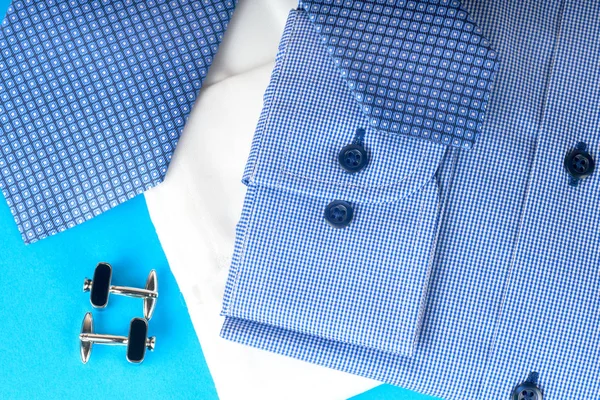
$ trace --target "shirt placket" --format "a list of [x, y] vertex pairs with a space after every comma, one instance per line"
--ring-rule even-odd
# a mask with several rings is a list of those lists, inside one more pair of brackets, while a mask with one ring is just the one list
[[[597, 157], [600, 151], [599, 114], [600, 94], [598, 57], [600, 53], [600, 24], [597, 18], [599, 5], [592, 1], [566, 1], [563, 6], [560, 30], [554, 51], [551, 79], [548, 86], [545, 107], [530, 176], [519, 236], [505, 291], [501, 314], [484, 375], [482, 387], [489, 395], [484, 398], [496, 398], [493, 394], [504, 393], [503, 398], [521, 399], [523, 395], [531, 395], [534, 400], [563, 398], [565, 388], [569, 388], [574, 399], [596, 398], [600, 392], [599, 375], [600, 356], [599, 299], [600, 277], [598, 265], [600, 236], [600, 203], [598, 175], [593, 173], [593, 157]], [[529, 381], [539, 392], [521, 389]]]

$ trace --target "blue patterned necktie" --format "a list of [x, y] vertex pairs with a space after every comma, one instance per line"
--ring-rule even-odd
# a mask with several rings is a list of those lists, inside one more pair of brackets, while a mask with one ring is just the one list
[[25, 241], [30, 243], [82, 223], [156, 185], [163, 180], [184, 125], [223, 36], [236, 4], [235, 0], [14, 0], [10, 7], [0, 30], [0, 185]]
[[320, 0], [301, 0], [300, 5], [304, 7], [334, 62], [372, 126], [379, 130], [411, 136], [469, 149], [473, 146], [481, 129], [487, 103], [497, 65], [497, 54], [479, 28], [460, 7], [460, 0], [394, 0], [376, 1]]

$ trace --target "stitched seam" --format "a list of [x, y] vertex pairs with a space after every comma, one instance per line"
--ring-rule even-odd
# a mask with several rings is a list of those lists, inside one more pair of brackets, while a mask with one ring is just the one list
[[[413, 355], [415, 348], [415, 340], [418, 335], [422, 316], [424, 308], [424, 298], [426, 297], [430, 273], [426, 271], [423, 284], [422, 283], [420, 299], [417, 305], [417, 310], [416, 321], [412, 327], [413, 331], [405, 340], [404, 347], [408, 346], [406, 352], [409, 356]], [[418, 243], [424, 243], [424, 237], [426, 233], [423, 228], [425, 217], [425, 212], [426, 205], [429, 200], [422, 197], [421, 195], [421, 206], [419, 210], [419, 220], [417, 225], [421, 228], [416, 235], [413, 236], [412, 248], [414, 249], [418, 248]], [[433, 186], [435, 184], [436, 208], [439, 213], [439, 201], [437, 187], [437, 183], [434, 178]], [[415, 261], [413, 265], [417, 264], [420, 256], [416, 254], [413, 254], [412, 260]], [[435, 236], [431, 238], [430, 246], [435, 247]], [[425, 267], [428, 270], [430, 269], [430, 263], [428, 261]], [[426, 184], [427, 185], [432, 180], [428, 180]], [[410, 342], [407, 346], [406, 342]]]
[[325, 180], [309, 177], [305, 175], [297, 174], [282, 169], [281, 174], [288, 175], [296, 178], [303, 179], [308, 181], [315, 182], [326, 184], [335, 185], [347, 188], [372, 189], [386, 188], [398, 185], [403, 182], [404, 182], [413, 176], [417, 174], [418, 170], [416, 170], [412, 173], [406, 176], [400, 180], [380, 185], [364, 185], [348, 183], [338, 182], [340, 181]]
[[[223, 313], [231, 313], [236, 303], [236, 296], [239, 284], [239, 278], [242, 266], [245, 259], [248, 240], [252, 233], [252, 226], [251, 221], [253, 217], [256, 203], [256, 198], [260, 189], [259, 187], [254, 187], [255, 191], [252, 195], [252, 203], [247, 215], [247, 219], [244, 227], [242, 243], [239, 252], [239, 257], [236, 264], [235, 273], [232, 284], [228, 303], [226, 307], [223, 307]], [[246, 202], [249, 199], [245, 199]]]

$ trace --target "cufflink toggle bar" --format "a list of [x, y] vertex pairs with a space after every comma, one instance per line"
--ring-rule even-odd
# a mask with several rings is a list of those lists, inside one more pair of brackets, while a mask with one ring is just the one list
[[146, 320], [141, 318], [135, 318], [131, 320], [129, 333], [127, 337], [94, 333], [92, 313], [87, 312], [84, 317], [79, 337], [80, 339], [80, 350], [81, 360], [84, 364], [87, 363], [90, 357], [93, 344], [122, 345], [127, 346], [127, 360], [132, 363], [141, 363], [145, 357], [146, 348], [153, 351], [155, 347], [155, 337], [147, 338], [148, 328], [148, 324]]
[[151, 270], [147, 279], [145, 289], [111, 285], [112, 273], [112, 268], [110, 264], [106, 263], [99, 263], [96, 268], [94, 273], [93, 280], [85, 278], [83, 288], [83, 292], [91, 291], [90, 302], [94, 308], [105, 308], [108, 302], [109, 293], [131, 297], [143, 298], [144, 302], [143, 306], [144, 312], [144, 316], [147, 320], [151, 319], [155, 306], [158, 295], [158, 290], [157, 275], [155, 270]]

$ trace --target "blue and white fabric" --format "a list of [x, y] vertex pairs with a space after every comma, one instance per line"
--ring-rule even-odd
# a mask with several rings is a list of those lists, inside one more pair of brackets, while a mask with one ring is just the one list
[[497, 53], [489, 47], [489, 43], [482, 35], [480, 29], [460, 7], [460, 0], [422, 1], [409, 0], [369, 1], [322, 1], [304, 0], [299, 3], [306, 11], [327, 50], [362, 110], [369, 118], [369, 125], [384, 131], [414, 136], [470, 149], [479, 135], [497, 62]]
[[[263, 115], [244, 180], [250, 185], [240, 228], [251, 227], [253, 233], [245, 235], [243, 243], [236, 245], [251, 250], [235, 255], [244, 258], [251, 268], [238, 268], [234, 261], [226, 296], [225, 315], [287, 328], [327, 338], [406, 355], [412, 353], [429, 273], [438, 209], [438, 189], [432, 178], [446, 147], [427, 141], [409, 142], [411, 138], [377, 131], [368, 126], [368, 120], [344, 86], [344, 81], [326, 53], [310, 51], [320, 46], [318, 37], [305, 13], [294, 13], [286, 31], [279, 60], [288, 60], [274, 73], [271, 87], [275, 92], [267, 101], [272, 120]], [[331, 161], [343, 146], [353, 140], [355, 128], [366, 128], [365, 145], [370, 150], [372, 162], [363, 175], [352, 177]], [[356, 222], [352, 229], [335, 231], [323, 219], [323, 211], [329, 202], [338, 198], [358, 203], [355, 213], [361, 221], [382, 221], [378, 224]], [[281, 187], [290, 192], [290, 196], [279, 196]], [[381, 286], [373, 293], [367, 282]], [[293, 89], [293, 95], [278, 96], [280, 91], [286, 93]], [[411, 227], [396, 233], [398, 226]], [[309, 80], [302, 79], [307, 73], [313, 77]], [[427, 160], [419, 160], [423, 154], [429, 155]], [[274, 102], [277, 97], [288, 100]], [[302, 54], [312, 54], [309, 60]]]
[[[600, 240], [600, 179], [597, 172], [573, 187], [563, 165], [566, 154], [582, 141], [595, 158], [600, 154], [600, 136], [597, 129], [600, 98], [600, 10], [594, 0], [525, 2], [464, 0], [461, 6], [489, 41], [501, 60], [476, 146], [471, 149], [390, 132], [373, 125], [313, 21], [308, 2], [290, 14], [243, 178], [247, 191], [222, 310], [226, 320], [221, 333], [224, 338], [446, 399], [510, 399], [514, 388], [535, 372], [545, 400], [597, 398], [600, 394], [600, 284], [598, 244]], [[337, 152], [352, 140], [356, 128], [366, 128], [365, 145], [371, 159], [362, 172], [348, 175], [337, 163]], [[324, 207], [334, 200], [346, 200], [354, 206], [354, 220], [344, 230], [330, 227], [323, 216]], [[380, 3], [373, 1], [343, 1], [344, 7]]]
[[139, 194], [163, 180], [177, 142], [236, 4], [236, 0], [93, 0], [15, 0], [10, 7], [0, 31], [0, 186], [25, 241], [30, 243], [79, 224]]

